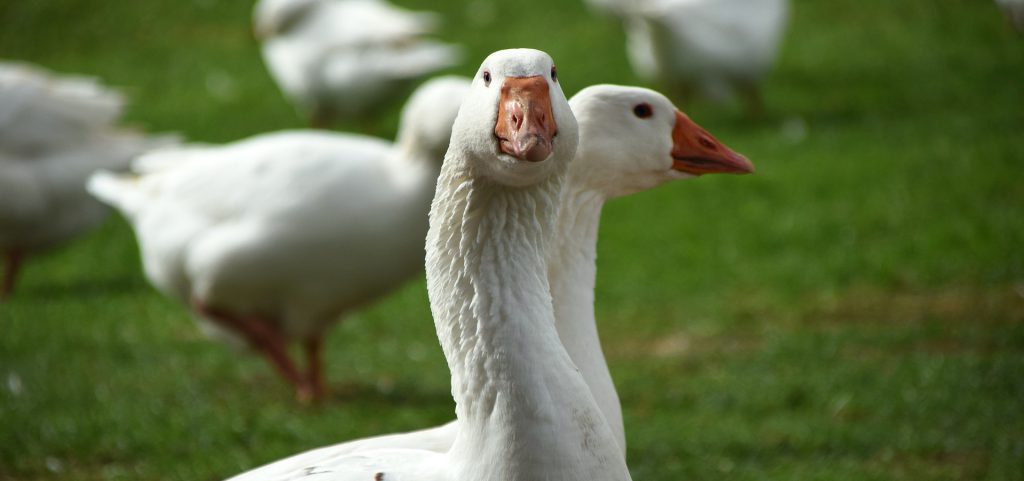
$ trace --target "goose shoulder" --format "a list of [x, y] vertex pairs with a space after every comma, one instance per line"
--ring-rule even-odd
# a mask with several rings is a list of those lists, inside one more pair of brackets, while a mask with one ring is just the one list
[[391, 143], [371, 137], [307, 131], [294, 131], [263, 135], [223, 146], [205, 146], [159, 151], [139, 159], [142, 164], [178, 165], [142, 177], [139, 184], [155, 201], [176, 203], [183, 215], [188, 212], [217, 221], [276, 214], [286, 214], [287, 210], [315, 204], [326, 194], [332, 197], [349, 196], [354, 200], [372, 200], [373, 194], [388, 180], [387, 161], [393, 154]]

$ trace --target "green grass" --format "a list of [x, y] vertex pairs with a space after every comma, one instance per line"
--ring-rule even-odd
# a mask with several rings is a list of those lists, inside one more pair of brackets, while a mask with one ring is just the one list
[[[782, 58], [765, 91], [771, 114], [762, 122], [739, 120], [737, 109], [696, 104], [686, 110], [716, 136], [755, 161], [759, 173], [744, 177], [710, 176], [613, 202], [606, 209], [599, 250], [598, 316], [625, 410], [631, 469], [635, 479], [964, 480], [1023, 480], [1024, 476], [1024, 172], [1024, 38], [1012, 33], [988, 0], [796, 0]], [[301, 408], [262, 360], [236, 353], [201, 336], [183, 308], [153, 292], [142, 277], [133, 237], [125, 222], [115, 217], [94, 233], [27, 265], [17, 296], [0, 307], [0, 479], [218, 479], [298, 451], [347, 439], [438, 424], [452, 417], [446, 366], [436, 343], [422, 279], [339, 326], [329, 338], [328, 367], [334, 396], [326, 407]], [[35, 0], [0, 5], [0, 55], [97, 76], [131, 94], [130, 121], [156, 131], [178, 131], [197, 141], [225, 142], [265, 131], [304, 125], [269, 80], [249, 31], [249, 2], [215, 0], [122, 2]], [[555, 57], [567, 94], [593, 83], [637, 83], [624, 60], [622, 32], [614, 22], [591, 15], [576, 1], [473, 2], [409, 0], [400, 4], [440, 11], [447, 20], [441, 37], [467, 46], [467, 62], [453, 73], [469, 74], [490, 50], [523, 46], [545, 49]], [[397, 104], [370, 127], [386, 137], [394, 134]]]

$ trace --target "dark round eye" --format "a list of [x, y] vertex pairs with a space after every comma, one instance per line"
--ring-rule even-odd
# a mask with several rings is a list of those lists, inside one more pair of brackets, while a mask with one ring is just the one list
[[485, 86], [489, 86], [489, 85], [491, 81], [491, 74], [488, 70], [484, 70], [482, 75], [483, 81], [484, 79]]
[[653, 113], [652, 107], [646, 103], [642, 103], [635, 106], [633, 110], [635, 115], [640, 118], [649, 118]]
[[552, 66], [550, 74], [553, 81], [557, 82], [557, 74], [556, 67], [554, 66]]

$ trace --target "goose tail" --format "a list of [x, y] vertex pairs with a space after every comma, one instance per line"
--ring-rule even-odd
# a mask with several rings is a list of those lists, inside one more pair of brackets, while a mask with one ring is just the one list
[[91, 175], [86, 184], [87, 191], [102, 202], [118, 210], [127, 218], [133, 220], [143, 205], [144, 197], [138, 185], [138, 177], [133, 174], [116, 173], [106, 170], [98, 170]]

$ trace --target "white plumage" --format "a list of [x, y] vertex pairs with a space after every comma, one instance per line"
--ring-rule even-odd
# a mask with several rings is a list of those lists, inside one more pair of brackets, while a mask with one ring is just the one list
[[[707, 135], [706, 139], [715, 145], [715, 149], [701, 148], [698, 142], [686, 146], [689, 136], [700, 135], [692, 123], [679, 120], [682, 115], [666, 97], [648, 89], [599, 84], [582, 90], [569, 101], [579, 126], [580, 144], [569, 170], [567, 182], [561, 196], [555, 241], [548, 250], [548, 275], [558, 335], [594, 397], [624, 454], [625, 436], [620, 403], [602, 351], [594, 314], [594, 288], [596, 276], [596, 245], [601, 212], [606, 201], [656, 187], [670, 181], [695, 177], [674, 157], [700, 157], [702, 166], [720, 165], [719, 172], [746, 173], [754, 168], [748, 161]], [[281, 462], [274, 467], [283, 471], [316, 465], [332, 458], [379, 449], [419, 449], [440, 452], [449, 450], [459, 431], [458, 422], [453, 422], [434, 428], [355, 440], [307, 452]], [[678, 215], [679, 206], [663, 206], [667, 217]]]
[[369, 113], [373, 109], [385, 103], [412, 81], [457, 63], [460, 55], [456, 47], [421, 37], [434, 31], [439, 21], [434, 13], [412, 12], [393, 6], [382, 0], [262, 0], [255, 6], [254, 21], [256, 35], [263, 40], [262, 52], [269, 71], [284, 93], [302, 112], [309, 114], [314, 125], [324, 125], [338, 118], [351, 118]]
[[[304, 397], [322, 395], [319, 370], [319, 342], [327, 328], [347, 313], [387, 293], [421, 270], [428, 209], [455, 115], [468, 85], [467, 79], [446, 77], [432, 80], [417, 90], [404, 110], [399, 136], [394, 144], [372, 137], [312, 131], [293, 131], [267, 134], [223, 146], [200, 146], [154, 152], [136, 162], [137, 178], [98, 173], [88, 185], [93, 194], [122, 211], [135, 227], [147, 277], [159, 290], [195, 308], [209, 325], [244, 339], [263, 352]], [[301, 375], [287, 356], [286, 343], [292, 339], [306, 343], [310, 372]]]
[[[337, 455], [321, 450], [293, 457], [237, 476], [234, 481], [309, 479], [403, 481], [490, 480], [629, 481], [630, 475], [613, 436], [584, 380], [557, 337], [546, 274], [545, 247], [555, 239], [559, 193], [578, 141], [576, 122], [553, 74], [551, 59], [541, 52], [526, 50], [497, 51], [484, 61], [457, 119], [430, 213], [430, 230], [426, 239], [428, 292], [437, 333], [450, 368], [458, 422], [450, 449], [440, 452], [425, 449], [387, 447]], [[509, 130], [542, 137], [526, 140], [525, 149], [516, 150], [517, 133], [499, 142], [494, 133], [519, 122]], [[509, 105], [512, 113], [503, 116], [497, 105]], [[547, 152], [542, 158], [531, 145]], [[557, 126], [557, 135], [547, 128]]]
[[737, 91], [745, 96], [750, 110], [756, 112], [761, 108], [758, 87], [775, 60], [788, 15], [788, 0], [651, 0], [627, 4], [622, 10], [626, 12], [624, 21], [627, 35], [627, 52], [634, 69], [641, 77], [659, 84], [689, 101], [694, 94], [701, 94], [719, 102]]
[[0, 248], [8, 259], [0, 297], [11, 292], [19, 263], [25, 254], [54, 246], [98, 224], [105, 216], [107, 209], [85, 192], [85, 181], [96, 169], [120, 169], [126, 167], [131, 158], [148, 149], [174, 141], [171, 137], [151, 137], [115, 126], [125, 103], [121, 94], [100, 84], [96, 79], [80, 76], [56, 76], [46, 70], [26, 64], [0, 62]]

